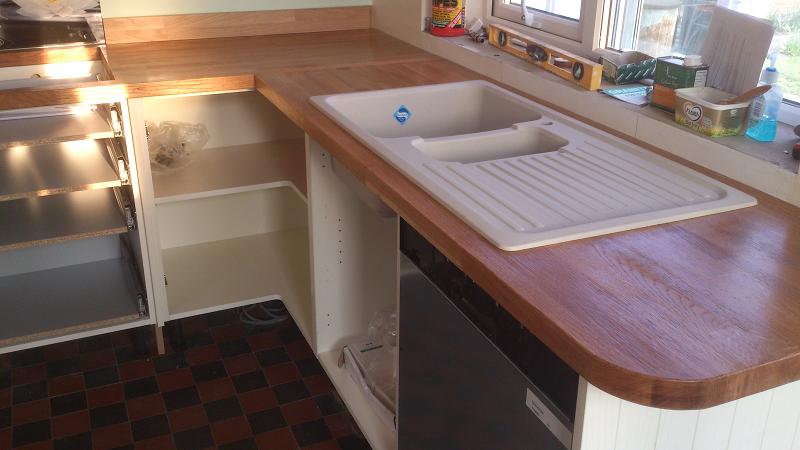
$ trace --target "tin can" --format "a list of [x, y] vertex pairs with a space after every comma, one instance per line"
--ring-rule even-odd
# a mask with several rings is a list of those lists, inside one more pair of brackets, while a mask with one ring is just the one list
[[439, 36], [462, 36], [465, 32], [465, 0], [433, 0], [431, 22], [431, 34]]
[[652, 102], [653, 106], [672, 112], [676, 110], [676, 101], [675, 90], [684, 88], [705, 87], [709, 68], [709, 65], [685, 66], [683, 58], [673, 57], [661, 57], [657, 59], [654, 78], [654, 86]]

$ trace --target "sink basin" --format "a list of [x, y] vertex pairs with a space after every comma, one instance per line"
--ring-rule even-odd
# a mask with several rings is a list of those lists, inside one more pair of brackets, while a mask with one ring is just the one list
[[757, 204], [754, 198], [702, 174], [503, 89], [489, 82], [473, 81], [377, 91], [312, 97], [313, 104], [447, 207], [501, 249], [512, 251], [728, 211]]

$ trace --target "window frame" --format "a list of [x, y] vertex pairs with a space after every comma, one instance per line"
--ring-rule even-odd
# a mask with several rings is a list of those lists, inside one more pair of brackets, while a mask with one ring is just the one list
[[[607, 34], [612, 28], [612, 4], [615, 0], [582, 0], [580, 20], [574, 21], [551, 14], [540, 12], [536, 16], [542, 25], [538, 27], [530, 27], [522, 23], [522, 17], [520, 8], [504, 4], [502, 0], [484, 0], [487, 22], [492, 23], [499, 23], [535, 38], [559, 47], [571, 52], [591, 59], [618, 54], [618, 50], [606, 47]], [[783, 99], [778, 121], [794, 126], [800, 124], [800, 104]], [[570, 28], [578, 28], [577, 33]]]

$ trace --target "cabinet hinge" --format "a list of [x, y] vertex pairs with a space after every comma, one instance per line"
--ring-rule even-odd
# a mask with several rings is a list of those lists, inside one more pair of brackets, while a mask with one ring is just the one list
[[125, 205], [124, 210], [126, 225], [129, 231], [132, 231], [136, 229], [136, 217], [135, 212], [130, 205]]
[[123, 130], [118, 109], [116, 107], [112, 107], [110, 117], [111, 115], [111, 123], [114, 134], [115, 137], [119, 137], [123, 135]]
[[167, 275], [163, 275], [164, 283], [165, 286], [168, 286], [168, 280], [166, 276]]
[[138, 304], [139, 316], [142, 317], [146, 316], [147, 312], [146, 308], [146, 304], [144, 296], [140, 293], [141, 294], [137, 294], [137, 300]]
[[128, 184], [130, 181], [129, 174], [126, 163], [124, 159], [120, 157], [117, 161], [119, 175], [120, 179], [123, 184]]

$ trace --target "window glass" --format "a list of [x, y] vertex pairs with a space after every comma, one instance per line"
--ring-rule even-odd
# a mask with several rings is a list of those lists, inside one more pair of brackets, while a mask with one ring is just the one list
[[779, 83], [783, 87], [787, 100], [800, 102], [800, 0], [610, 0], [611, 4], [607, 46], [616, 50], [635, 49], [655, 56], [695, 54], [699, 52], [715, 6], [724, 6], [740, 12], [771, 20], [776, 29], [770, 52], [777, 57], [776, 65], [782, 77]]
[[[579, 21], [580, 17], [582, 3], [581, 0], [526, 0], [526, 6], [540, 11]], [[521, 0], [504, 0], [504, 2], [513, 6], [520, 7], [521, 5]]]

